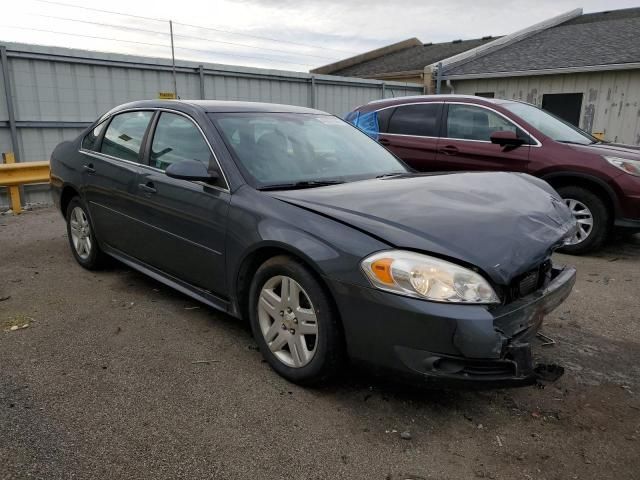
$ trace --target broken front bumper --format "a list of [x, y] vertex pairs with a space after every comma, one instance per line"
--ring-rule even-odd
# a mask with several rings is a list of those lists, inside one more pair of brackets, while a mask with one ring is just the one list
[[490, 308], [486, 306], [436, 303], [401, 296], [369, 288], [330, 282], [343, 321], [349, 354], [353, 360], [365, 362], [379, 368], [414, 377], [419, 376], [427, 380], [445, 380], [494, 384], [526, 384], [535, 381], [536, 375], [530, 344], [540, 327], [544, 317], [565, 300], [572, 290], [576, 276], [575, 268], [552, 268], [552, 279], [546, 287], [506, 305]]

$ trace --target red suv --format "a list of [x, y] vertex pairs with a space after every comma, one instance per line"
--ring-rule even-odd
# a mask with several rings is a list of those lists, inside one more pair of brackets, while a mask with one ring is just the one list
[[346, 119], [372, 136], [412, 167], [420, 171], [491, 170], [523, 172], [543, 178], [553, 186], [565, 200], [580, 225], [578, 233], [562, 250], [567, 253], [579, 254], [597, 249], [603, 244], [614, 226], [640, 231], [640, 147], [603, 142], [560, 119], [532, 105], [523, 102], [458, 95], [438, 95], [396, 98], [372, 102], [348, 114]]

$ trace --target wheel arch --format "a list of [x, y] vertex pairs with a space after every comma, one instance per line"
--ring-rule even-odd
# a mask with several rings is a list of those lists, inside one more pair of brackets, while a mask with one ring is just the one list
[[80, 197], [80, 193], [76, 188], [68, 184], [63, 186], [60, 196], [60, 209], [63, 216], [66, 216], [66, 211], [69, 204], [72, 199], [77, 196]]
[[589, 190], [602, 199], [612, 214], [612, 218], [618, 216], [619, 206], [616, 193], [606, 182], [599, 178], [594, 176], [577, 172], [555, 172], [540, 177], [549, 183], [556, 190], [562, 187], [569, 186], [578, 186]]
[[316, 263], [307, 255], [298, 249], [288, 244], [277, 242], [266, 242], [257, 246], [245, 254], [239, 264], [232, 291], [235, 293], [236, 310], [240, 318], [245, 319], [249, 319], [249, 293], [251, 286], [251, 280], [258, 269], [265, 261], [276, 256], [285, 255], [293, 258], [301, 263], [310, 270], [320, 285], [325, 289], [338, 313], [337, 308], [333, 294]]

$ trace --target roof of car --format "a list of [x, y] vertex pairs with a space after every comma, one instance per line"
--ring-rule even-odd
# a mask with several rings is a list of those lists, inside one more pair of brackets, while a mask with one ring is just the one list
[[144, 100], [131, 102], [117, 107], [117, 110], [136, 108], [168, 108], [193, 107], [198, 108], [206, 112], [217, 113], [248, 112], [291, 113], [321, 114], [328, 115], [326, 112], [309, 108], [296, 106], [270, 103], [237, 101], [203, 100]]
[[511, 100], [481, 97], [472, 95], [463, 95], [444, 94], [440, 95], [427, 95], [405, 96], [372, 101], [364, 106], [380, 107], [386, 105], [397, 105], [409, 103], [416, 103], [434, 101], [445, 101], [452, 102], [462, 100], [471, 100], [477, 103], [486, 104], [497, 104], [512, 103]]

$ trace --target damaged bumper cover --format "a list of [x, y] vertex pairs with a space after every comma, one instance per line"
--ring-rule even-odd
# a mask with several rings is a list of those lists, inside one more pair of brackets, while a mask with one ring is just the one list
[[491, 308], [486, 306], [434, 303], [341, 283], [330, 282], [342, 317], [351, 358], [374, 366], [381, 370], [392, 370], [399, 376], [432, 380], [492, 385], [525, 385], [535, 382], [538, 375], [532, 358], [531, 343], [546, 316], [568, 297], [575, 283], [576, 271], [569, 267], [554, 267], [551, 272], [551, 279], [545, 287], [510, 303]]

